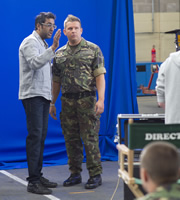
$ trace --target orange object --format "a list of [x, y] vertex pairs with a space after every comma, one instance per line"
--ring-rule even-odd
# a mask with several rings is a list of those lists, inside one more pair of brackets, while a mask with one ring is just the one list
[[148, 87], [144, 87], [143, 85], [140, 86], [140, 90], [141, 89], [143, 94], [151, 94], [156, 95], [156, 90], [150, 89], [153, 78], [155, 73], [159, 73], [158, 72], [159, 69], [157, 64], [155, 65], [151, 65], [151, 73], [152, 71], [151, 75], [148, 85]]
[[156, 52], [155, 45], [153, 45], [153, 47], [151, 51], [151, 54], [152, 62], [156, 62]]

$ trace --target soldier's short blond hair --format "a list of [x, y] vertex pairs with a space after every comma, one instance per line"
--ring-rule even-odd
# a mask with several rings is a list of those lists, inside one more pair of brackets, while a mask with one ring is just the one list
[[179, 176], [180, 162], [180, 153], [179, 153], [177, 148], [172, 144], [168, 142], [153, 142], [149, 144], [143, 149], [143, 150], [140, 157], [140, 162], [141, 168], [144, 168], [155, 183], [159, 185], [164, 184], [172, 183], [177, 181]]
[[80, 23], [80, 27], [81, 26], [81, 22], [79, 18], [73, 15], [69, 14], [65, 20], [64, 23], [64, 29], [66, 26], [67, 21], [68, 22], [72, 22], [76, 21]]

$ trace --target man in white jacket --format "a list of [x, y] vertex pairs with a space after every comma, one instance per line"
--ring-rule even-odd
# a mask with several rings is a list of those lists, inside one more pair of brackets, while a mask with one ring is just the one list
[[50, 101], [52, 97], [51, 90], [51, 61], [55, 55], [55, 50], [58, 49], [61, 32], [60, 28], [55, 34], [53, 40], [53, 44], [49, 47], [45, 40], [52, 37], [53, 32], [56, 27], [55, 22], [55, 14], [48, 12], [42, 12], [35, 18], [35, 29], [32, 34], [25, 38], [21, 44], [19, 50], [19, 68], [20, 72], [19, 95], [19, 99], [21, 100], [25, 110], [27, 123], [28, 135], [26, 139], [26, 149], [28, 168], [29, 176], [27, 179], [28, 182], [27, 191], [32, 193], [39, 194], [51, 194], [52, 190], [48, 188], [53, 188], [57, 186], [57, 183], [51, 182], [47, 179], [43, 177], [42, 168], [43, 162], [43, 158], [44, 144], [47, 133]]
[[160, 67], [156, 84], [157, 97], [157, 101], [159, 106], [165, 108], [165, 123], [168, 124], [179, 124], [180, 122], [180, 102], [179, 104], [180, 98], [180, 51], [176, 51], [178, 52], [171, 53], [169, 57], [164, 61]]

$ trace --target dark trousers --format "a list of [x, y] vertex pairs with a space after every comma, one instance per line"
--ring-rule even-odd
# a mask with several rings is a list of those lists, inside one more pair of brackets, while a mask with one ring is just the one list
[[42, 97], [32, 97], [34, 98], [29, 98], [22, 101], [25, 111], [26, 115], [26, 119], [27, 125], [28, 135], [26, 139], [26, 150], [28, 167], [29, 177], [26, 179], [30, 182], [38, 182], [40, 177], [42, 176], [42, 171], [41, 173], [43, 162], [43, 158], [44, 144], [47, 133], [48, 125], [49, 111], [50, 101]]

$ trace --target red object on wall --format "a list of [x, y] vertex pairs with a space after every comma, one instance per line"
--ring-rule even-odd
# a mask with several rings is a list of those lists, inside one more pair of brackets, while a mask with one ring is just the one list
[[155, 45], [153, 45], [153, 47], [151, 51], [151, 56], [152, 62], [156, 62], [156, 52]]

